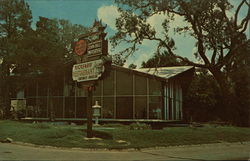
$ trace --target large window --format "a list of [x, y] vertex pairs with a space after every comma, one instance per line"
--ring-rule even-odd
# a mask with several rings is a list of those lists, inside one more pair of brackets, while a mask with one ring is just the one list
[[102, 110], [103, 116], [103, 118], [114, 118], [114, 97], [104, 97]]
[[161, 96], [162, 89], [162, 85], [161, 82], [155, 79], [149, 79], [149, 95], [160, 96]]
[[132, 73], [117, 71], [116, 72], [116, 81], [117, 95], [132, 95], [133, 87], [132, 89], [133, 83], [133, 78]]
[[75, 116], [75, 105], [76, 101], [75, 97], [65, 97], [65, 118], [74, 118]]
[[135, 99], [135, 119], [147, 119], [147, 97], [145, 96], [136, 96]]
[[132, 119], [133, 117], [133, 97], [129, 97], [127, 96], [125, 97], [117, 97], [116, 112], [116, 118], [119, 119]]
[[136, 75], [135, 76], [135, 95], [147, 95], [147, 78], [145, 77], [140, 76]]
[[63, 110], [62, 106], [63, 108], [62, 102], [63, 104], [63, 98], [61, 97], [51, 97], [53, 98], [49, 98], [51, 99], [49, 100], [53, 102], [50, 102], [51, 108], [53, 107], [54, 109], [56, 119], [57, 118], [63, 118]]
[[149, 118], [152, 119], [162, 119], [163, 113], [164, 112], [162, 106], [163, 108], [162, 101], [162, 97], [160, 96], [150, 96], [149, 99]]
[[86, 97], [78, 97], [76, 103], [76, 118], [86, 118], [87, 116], [87, 101]]
[[105, 77], [105, 79], [103, 81], [103, 91], [104, 89], [103, 93], [104, 92], [103, 94], [106, 96], [107, 95], [114, 95], [114, 71], [111, 71], [107, 77]]

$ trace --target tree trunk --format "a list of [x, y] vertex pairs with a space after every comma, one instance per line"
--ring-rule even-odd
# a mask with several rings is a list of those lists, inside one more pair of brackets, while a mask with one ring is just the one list
[[209, 69], [211, 73], [212, 73], [220, 88], [220, 99], [217, 100], [221, 100], [219, 103], [220, 106], [218, 110], [219, 112], [220, 118], [227, 122], [234, 123], [236, 122], [238, 117], [241, 117], [237, 114], [239, 114], [239, 110], [238, 112], [237, 109], [235, 101], [235, 93], [233, 87], [230, 83], [231, 83], [230, 81], [223, 72], [217, 69]]
[[11, 110], [11, 106], [10, 89], [10, 75], [9, 66], [6, 64], [1, 65], [3, 66], [3, 89], [2, 91], [4, 92], [2, 93], [3, 95], [4, 112], [4, 118], [6, 119], [10, 119], [11, 117], [10, 108]]
[[55, 121], [55, 117], [54, 104], [54, 99], [53, 101], [54, 97], [52, 96], [54, 96], [52, 91], [54, 90], [50, 87], [49, 88], [49, 93], [48, 91], [49, 97], [49, 110], [50, 108], [49, 113], [49, 117], [50, 121]]

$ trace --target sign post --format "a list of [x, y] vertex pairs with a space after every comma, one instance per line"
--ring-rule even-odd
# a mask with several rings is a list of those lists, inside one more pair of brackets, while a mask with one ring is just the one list
[[87, 136], [88, 138], [92, 138], [93, 137], [92, 124], [93, 126], [92, 121], [92, 102], [93, 92], [92, 92], [94, 87], [92, 83], [91, 85], [87, 87], [88, 94], [87, 101]]
[[76, 55], [76, 58], [77, 64], [74, 65], [72, 71], [72, 77], [74, 81], [80, 82], [84, 89], [86, 90], [87, 94], [87, 137], [89, 138], [93, 137], [92, 124], [92, 116], [93, 118], [92, 106], [93, 90], [95, 89], [95, 85], [97, 81], [101, 78], [105, 70], [104, 64], [106, 63], [103, 59], [103, 57], [107, 56], [108, 52], [108, 44], [107, 40], [105, 40], [106, 33], [104, 33], [106, 26], [104, 27], [100, 21], [95, 21], [92, 28], [90, 33], [82, 35], [80, 35], [78, 40], [74, 45], [74, 51]]

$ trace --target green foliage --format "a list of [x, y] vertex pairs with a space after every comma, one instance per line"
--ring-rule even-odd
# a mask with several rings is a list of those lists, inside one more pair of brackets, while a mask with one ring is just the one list
[[[105, 136], [104, 140], [84, 140], [86, 133], [82, 130], [78, 130], [82, 127], [74, 128], [70, 125], [64, 126], [59, 126], [53, 125], [49, 128], [34, 128], [33, 124], [24, 123], [9, 121], [0, 121], [0, 141], [4, 140], [8, 137], [12, 139], [15, 143], [16, 141], [41, 145], [45, 145], [61, 147], [70, 147], [93, 148], [117, 149], [126, 148], [140, 148], [157, 147], [161, 146], [163, 147], [181, 145], [203, 144], [206, 143], [216, 143], [224, 141], [229, 142], [249, 141], [250, 137], [249, 136], [250, 128], [242, 128], [230, 126], [207, 126], [194, 128], [184, 127], [173, 127], [165, 128], [162, 130], [152, 130], [148, 129], [142, 130], [129, 130], [125, 128], [119, 128], [112, 130], [108, 129], [106, 130], [104, 129], [96, 131], [97, 135], [101, 137]], [[116, 140], [122, 140], [127, 142], [125, 143], [120, 143]]]
[[108, 133], [109, 132], [101, 131], [93, 130], [93, 136], [99, 138], [108, 140], [112, 140], [113, 138], [112, 134]]
[[136, 65], [132, 63], [133, 64], [131, 64], [127, 67], [130, 69], [136, 69], [137, 65]]
[[205, 121], [214, 120], [218, 118], [219, 118], [219, 110], [218, 112], [220, 99], [221, 98], [218, 85], [211, 74], [210, 74], [206, 71], [202, 70], [199, 74], [196, 74], [190, 86], [189, 87], [185, 100], [186, 100], [185, 105], [185, 115], [189, 121]]
[[[45, 80], [44, 82], [48, 84], [52, 90], [51, 95], [55, 94], [58, 86], [59, 86], [58, 79], [61, 79], [63, 74], [67, 75], [67, 78], [71, 78], [71, 73], [70, 73], [73, 57], [71, 46], [71, 42], [80, 34], [87, 32], [87, 28], [80, 25], [75, 25], [66, 20], [50, 19], [43, 17], [39, 17], [35, 30], [31, 28], [31, 24], [32, 14], [28, 4], [23, 0], [0, 0], [0, 58], [2, 62], [0, 65], [0, 96], [1, 100], [0, 109], [4, 109], [4, 112], [7, 117], [10, 115], [10, 90], [14, 91], [27, 85], [32, 81], [30, 77], [34, 78], [42, 75]], [[15, 80], [11, 82], [10, 74], [12, 73], [16, 75]], [[60, 71], [64, 70], [64, 72]], [[16, 89], [12, 88], [16, 87]]]
[[232, 105], [235, 110], [233, 111], [234, 115], [232, 117], [234, 118], [234, 122], [238, 124], [239, 125], [246, 126], [250, 126], [249, 122], [250, 116], [250, 111], [248, 107], [250, 107], [250, 77], [250, 54], [249, 56], [250, 50], [250, 42], [248, 39], [248, 44], [239, 50], [237, 54], [237, 57], [235, 57], [232, 63], [227, 65], [225, 69], [228, 77], [229, 79], [230, 77], [231, 87], [233, 87], [233, 94], [234, 92], [233, 98]]
[[112, 127], [117, 128], [118, 126], [118, 128], [122, 127], [126, 127], [126, 125], [117, 123], [110, 123], [102, 125], [104, 127]]
[[41, 123], [34, 123], [33, 127], [35, 128], [42, 129], [48, 129], [52, 127], [49, 123], [45, 123], [43, 122]]
[[114, 54], [116, 55], [112, 55], [112, 63], [119, 66], [123, 66], [125, 64], [126, 60], [121, 54]]
[[140, 123], [136, 122], [138, 123], [133, 123], [129, 125], [129, 129], [132, 130], [140, 130], [151, 129], [151, 126], [147, 124], [143, 123]]
[[0, 81], [1, 79], [0, 86], [0, 96], [3, 100], [3, 104], [0, 108], [3, 109], [5, 116], [10, 116], [10, 82], [9, 84], [10, 69], [16, 68], [15, 62], [18, 62], [16, 58], [17, 55], [22, 55], [19, 51], [20, 48], [19, 43], [22, 42], [25, 36], [23, 36], [31, 30], [31, 21], [32, 17], [31, 12], [27, 3], [23, 0], [1, 0], [0, 3], [0, 59], [3, 61], [0, 65]]
[[155, 55], [146, 62], [143, 61], [141, 66], [144, 68], [161, 67], [176, 66], [187, 65], [186, 63], [181, 60], [178, 60], [175, 56], [171, 55], [166, 52], [165, 52], [162, 54]]

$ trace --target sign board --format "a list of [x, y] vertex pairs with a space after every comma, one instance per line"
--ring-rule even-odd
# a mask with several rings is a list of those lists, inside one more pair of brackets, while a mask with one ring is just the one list
[[104, 56], [107, 56], [108, 52], [108, 42], [105, 38], [106, 34], [107, 35], [104, 31], [106, 27], [102, 25], [101, 21], [95, 21], [89, 33], [84, 34], [79, 36], [79, 38], [77, 42], [75, 43], [74, 48], [74, 53], [75, 53], [77, 57], [76, 56], [77, 63], [83, 62], [96, 60], [100, 59]]
[[95, 21], [90, 32], [79, 36], [79, 38], [75, 45], [74, 49], [76, 62], [80, 64], [74, 64], [72, 71], [72, 79], [78, 82], [84, 82], [89, 81], [98, 80], [104, 72], [104, 63], [103, 58], [107, 56], [108, 52], [108, 42], [105, 38], [106, 34], [104, 31], [107, 26], [103, 26], [101, 22], [102, 21]]
[[76, 42], [74, 50], [77, 55], [80, 56], [84, 54], [85, 54], [85, 53], [87, 50], [87, 44], [86, 40], [80, 40]]
[[101, 76], [104, 71], [104, 67], [103, 60], [101, 59], [97, 60], [96, 60], [83, 63], [77, 64], [74, 65], [72, 71], [72, 76], [73, 80], [77, 81], [78, 82], [90, 81], [94, 80], [98, 80]]

